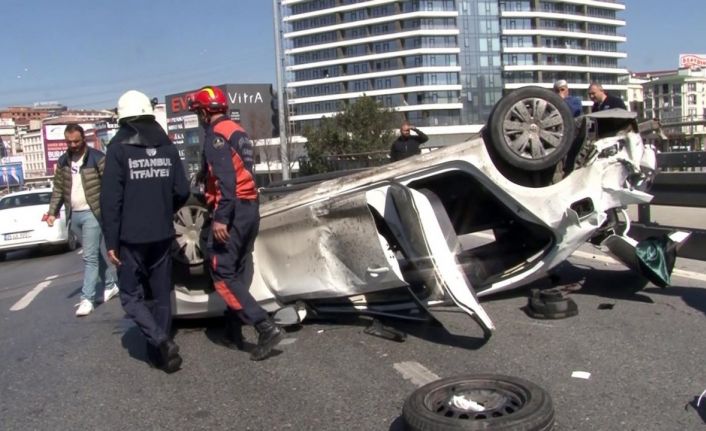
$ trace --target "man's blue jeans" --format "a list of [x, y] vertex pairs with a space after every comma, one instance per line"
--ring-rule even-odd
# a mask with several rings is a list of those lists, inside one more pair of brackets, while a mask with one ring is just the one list
[[94, 303], [96, 302], [96, 286], [100, 283], [99, 293], [102, 300], [104, 290], [111, 288], [116, 285], [117, 278], [115, 269], [113, 265], [109, 263], [100, 225], [98, 221], [91, 211], [86, 211], [73, 211], [71, 214], [71, 229], [81, 241], [83, 252], [83, 260], [85, 265], [81, 299], [86, 299]]

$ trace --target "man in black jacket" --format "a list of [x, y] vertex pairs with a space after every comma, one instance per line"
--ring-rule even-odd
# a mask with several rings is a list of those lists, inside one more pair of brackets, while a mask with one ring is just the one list
[[[413, 126], [405, 120], [400, 127], [400, 135], [393, 143], [391, 147], [390, 154], [391, 159], [393, 162], [421, 153], [420, 145], [428, 141], [428, 137], [421, 131]], [[416, 136], [411, 135], [410, 131], [414, 131]]]
[[[594, 103], [591, 109], [591, 113], [613, 109], [618, 109], [627, 110], [626, 106], [621, 98], [608, 94], [599, 83], [593, 82], [588, 86], [588, 93], [589, 97]], [[595, 119], [596, 127], [596, 137], [601, 137], [613, 135], [619, 130], [626, 126], [626, 122], [624, 119], [608, 118]]]
[[599, 83], [593, 82], [588, 86], [588, 93], [589, 97], [594, 103], [590, 112], [596, 112], [614, 108], [627, 109], [625, 104], [621, 98], [614, 96], [608, 94]]
[[[110, 143], [107, 151], [101, 198], [103, 226], [109, 259], [116, 265], [121, 286], [120, 297], [125, 312], [133, 319], [148, 341], [148, 355], [151, 363], [169, 373], [177, 371], [182, 363], [178, 346], [171, 340], [171, 294], [173, 287], [171, 276], [172, 263], [171, 246], [175, 233], [172, 216], [189, 198], [189, 186], [178, 151], [159, 124], [155, 120], [152, 105], [147, 96], [137, 91], [131, 90], [122, 95], [118, 102], [119, 130]], [[144, 297], [151, 297], [154, 301], [148, 305]]]

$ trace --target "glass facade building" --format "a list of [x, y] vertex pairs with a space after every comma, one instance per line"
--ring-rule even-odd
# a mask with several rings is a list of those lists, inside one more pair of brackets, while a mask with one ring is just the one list
[[619, 83], [619, 77], [628, 73], [617, 64], [626, 54], [619, 51], [619, 44], [627, 40], [617, 32], [626, 23], [617, 16], [626, 8], [622, 2], [606, 0], [362, 0], [279, 0], [288, 118], [295, 134], [306, 124], [315, 124], [321, 117], [335, 115], [343, 104], [365, 94], [402, 113], [415, 125], [430, 130], [484, 123], [494, 105], [505, 92], [525, 85], [538, 85], [551, 88], [556, 79], [566, 79], [575, 94], [585, 98], [585, 91], [591, 81], [598, 81], [609, 91], [624, 92], [627, 87]]

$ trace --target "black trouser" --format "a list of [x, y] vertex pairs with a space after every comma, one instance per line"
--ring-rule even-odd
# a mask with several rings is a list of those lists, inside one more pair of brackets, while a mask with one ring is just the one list
[[241, 320], [249, 324], [256, 324], [266, 319], [267, 313], [257, 302], [249, 292], [254, 273], [253, 258], [252, 254], [259, 227], [259, 207], [257, 201], [250, 201], [236, 200], [234, 218], [229, 229], [230, 239], [224, 243], [220, 243], [214, 240], [212, 232], [209, 232], [208, 241], [208, 250], [211, 266], [211, 272], [215, 289], [224, 300], [230, 309], [236, 311]]
[[120, 297], [123, 308], [127, 314], [138, 326], [149, 342], [156, 346], [167, 339], [170, 335], [172, 315], [171, 304], [171, 294], [173, 287], [171, 276], [172, 267], [171, 248], [172, 238], [160, 242], [140, 244], [133, 244], [121, 243], [119, 253], [121, 264], [117, 269], [120, 288]]

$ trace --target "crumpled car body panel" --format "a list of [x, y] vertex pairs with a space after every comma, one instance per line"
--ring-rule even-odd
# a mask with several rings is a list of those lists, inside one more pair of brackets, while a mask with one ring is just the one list
[[[476, 298], [521, 286], [537, 279], [565, 260], [605, 224], [608, 210], [651, 201], [651, 196], [637, 187], [635, 177], [645, 170], [654, 169], [654, 154], [643, 147], [638, 134], [629, 134], [596, 142], [597, 152], [585, 167], [574, 170], [559, 182], [545, 187], [525, 187], [508, 180], [493, 164], [482, 138], [442, 148], [391, 164], [320, 183], [261, 205], [261, 225], [254, 252], [255, 272], [251, 293], [271, 313], [290, 306], [330, 311], [399, 315], [404, 307], [423, 308], [433, 315], [435, 306], [454, 304], [478, 322], [487, 335], [495, 326]], [[223, 308], [212, 292], [199, 305], [179, 300], [175, 301], [175, 315], [184, 317], [219, 313]]]

